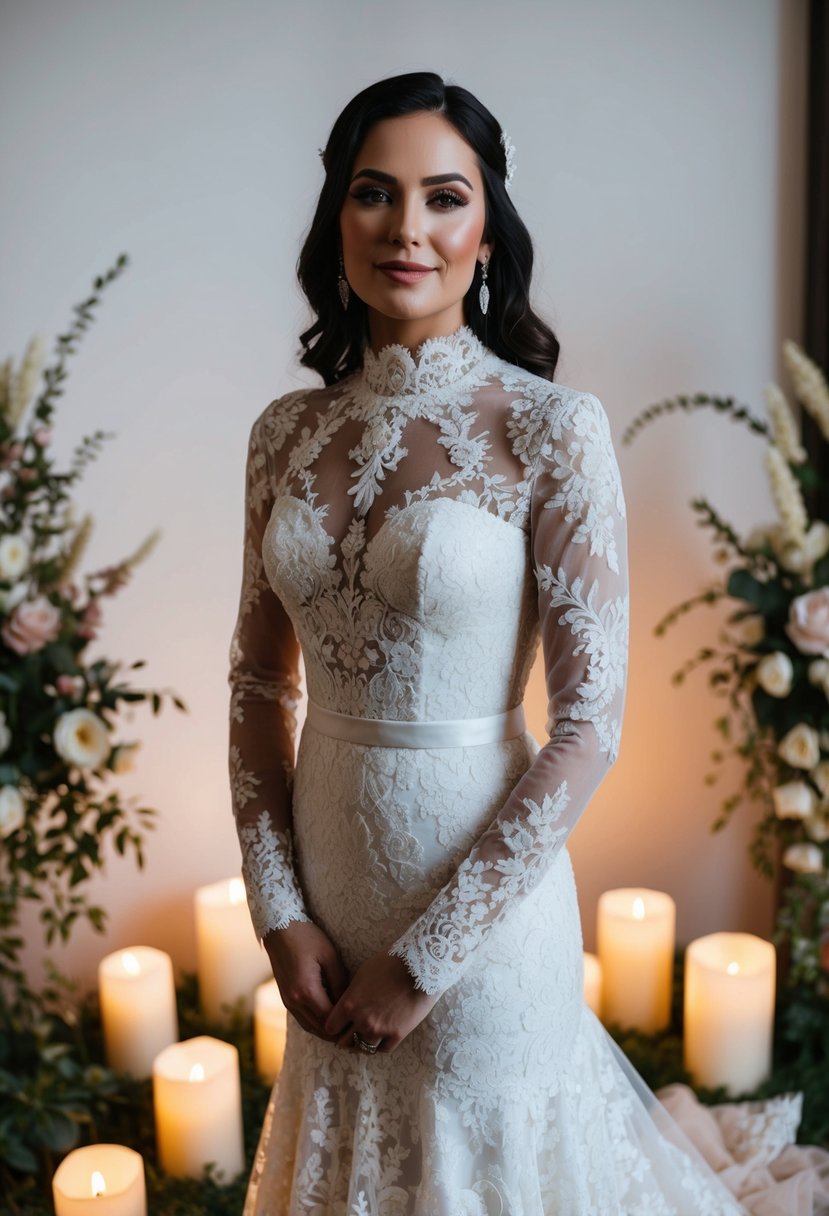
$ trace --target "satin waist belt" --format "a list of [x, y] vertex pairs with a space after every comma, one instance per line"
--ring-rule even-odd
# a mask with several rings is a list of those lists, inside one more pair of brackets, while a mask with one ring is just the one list
[[309, 699], [306, 721], [309, 726], [321, 733], [343, 741], [370, 746], [381, 746], [401, 748], [446, 748], [472, 746], [509, 740], [522, 735], [526, 729], [524, 709], [522, 704], [502, 713], [476, 718], [430, 721], [405, 721], [363, 718], [344, 714], [329, 710]]

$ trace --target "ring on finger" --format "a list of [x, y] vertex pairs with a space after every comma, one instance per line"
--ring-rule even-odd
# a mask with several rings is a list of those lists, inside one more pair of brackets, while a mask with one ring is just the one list
[[382, 1038], [377, 1043], [373, 1044], [369, 1043], [361, 1037], [355, 1029], [352, 1035], [352, 1041], [354, 1045], [362, 1051], [372, 1054], [376, 1053], [382, 1042]]

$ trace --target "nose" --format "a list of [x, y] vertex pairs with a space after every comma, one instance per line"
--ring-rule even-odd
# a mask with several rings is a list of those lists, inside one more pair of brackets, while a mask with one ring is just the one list
[[413, 197], [407, 198], [401, 197], [390, 211], [390, 219], [389, 236], [391, 243], [401, 245], [405, 247], [418, 246], [422, 240], [422, 219], [420, 205], [417, 199]]

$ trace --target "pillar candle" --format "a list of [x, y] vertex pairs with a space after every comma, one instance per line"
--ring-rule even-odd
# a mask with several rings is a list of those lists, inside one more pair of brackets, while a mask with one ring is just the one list
[[771, 1070], [776, 960], [774, 945], [753, 935], [741, 933], [717, 933], [695, 940], [687, 948], [685, 963], [684, 1009], [684, 1065], [697, 1084], [710, 1088], [724, 1086], [731, 1097], [752, 1091], [767, 1078]]
[[637, 1028], [649, 1034], [665, 1028], [670, 1022], [675, 931], [675, 902], [666, 893], [640, 888], [611, 890], [602, 894], [598, 907], [598, 952], [602, 975], [602, 1018], [605, 1023]]
[[144, 1166], [141, 1155], [128, 1147], [110, 1144], [92, 1144], [75, 1150], [68, 1154], [57, 1168], [52, 1181], [52, 1188], [55, 1216], [146, 1216], [147, 1208]]
[[160, 1053], [153, 1064], [153, 1093], [158, 1154], [161, 1168], [173, 1177], [200, 1177], [208, 1162], [214, 1162], [223, 1175], [222, 1181], [230, 1182], [244, 1167], [243, 1131], [238, 1050], [232, 1045], [208, 1036], [201, 1036], [172, 1045]]
[[597, 955], [584, 951], [584, 1001], [596, 1015], [600, 1017], [601, 1007], [601, 994], [602, 980], [601, 967]]
[[256, 1066], [260, 1076], [268, 1085], [273, 1083], [282, 1066], [285, 1050], [287, 1030], [287, 1011], [281, 999], [276, 981], [272, 979], [256, 988], [255, 992], [254, 1011], [254, 1027]]
[[209, 1021], [218, 1027], [228, 1022], [228, 1011], [222, 1006], [233, 1006], [241, 997], [245, 1011], [250, 1015], [254, 988], [269, 977], [271, 970], [267, 954], [257, 941], [251, 921], [242, 879], [238, 877], [204, 886], [195, 892], [195, 906], [197, 945], [197, 960], [200, 996], [203, 1013]]
[[107, 1062], [114, 1070], [131, 1074], [137, 1078], [149, 1078], [155, 1055], [178, 1038], [176, 1003], [172, 962], [168, 954], [153, 948], [136, 946], [110, 954], [100, 962], [98, 971], [100, 1007], [105, 1038]]

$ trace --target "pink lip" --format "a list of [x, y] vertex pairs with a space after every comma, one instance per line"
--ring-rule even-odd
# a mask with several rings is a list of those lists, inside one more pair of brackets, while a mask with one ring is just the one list
[[434, 268], [415, 263], [408, 263], [396, 261], [393, 261], [377, 265], [379, 269], [396, 281], [403, 283], [417, 282], [430, 273]]

